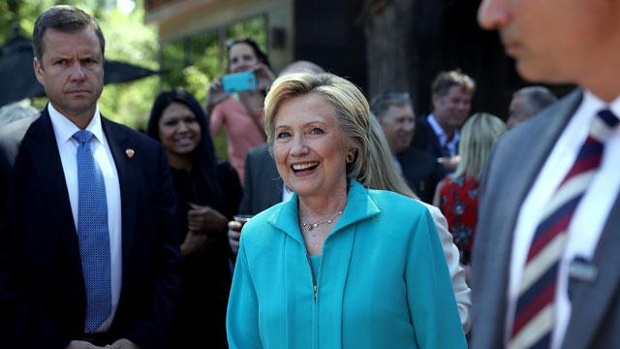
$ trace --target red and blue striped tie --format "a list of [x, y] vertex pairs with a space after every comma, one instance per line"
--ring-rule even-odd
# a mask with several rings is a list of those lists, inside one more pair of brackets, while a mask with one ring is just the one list
[[508, 349], [535, 348], [550, 348], [552, 335], [555, 323], [555, 314], [554, 303], [560, 260], [564, 249], [569, 224], [580, 201], [598, 169], [600, 164], [606, 139], [612, 134], [620, 120], [609, 110], [605, 109], [599, 112], [594, 119], [587, 138], [581, 148], [573, 165], [554, 193], [537, 228], [528, 252], [518, 297], [513, 327], [508, 345]]

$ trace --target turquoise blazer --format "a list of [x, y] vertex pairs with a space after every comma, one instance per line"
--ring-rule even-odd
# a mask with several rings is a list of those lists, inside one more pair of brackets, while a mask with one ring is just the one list
[[244, 226], [228, 305], [227, 326], [230, 348], [280, 348], [284, 349], [325, 348], [451, 348], [467, 348], [461, 325], [445, 258], [431, 217], [426, 208], [416, 201], [393, 192], [367, 189], [353, 179], [350, 183], [347, 204], [341, 217], [324, 243], [315, 289], [314, 278], [298, 222], [298, 197], [276, 205], [258, 214]]

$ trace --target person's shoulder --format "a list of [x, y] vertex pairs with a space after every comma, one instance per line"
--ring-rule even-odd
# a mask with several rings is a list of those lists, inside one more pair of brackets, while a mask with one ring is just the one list
[[0, 144], [8, 140], [12, 140], [14, 139], [21, 140], [28, 129], [31, 125], [39, 116], [37, 113], [37, 115], [19, 119], [6, 124], [0, 127]]
[[283, 201], [271, 206], [253, 216], [251, 220], [252, 225], [257, 224], [267, 224], [271, 221], [278, 218], [282, 213], [283, 209], [288, 203], [287, 201]]
[[581, 103], [583, 96], [583, 90], [577, 89], [545, 109], [535, 116], [517, 125], [513, 128], [502, 135], [499, 139], [501, 142], [524, 141], [532, 140], [538, 136], [544, 134], [563, 128], [568, 122]]
[[368, 189], [368, 196], [380, 210], [388, 210], [394, 212], [408, 212], [419, 211], [424, 212], [424, 205], [419, 201], [409, 197], [389, 190], [373, 189]]
[[430, 165], [434, 166], [437, 161], [434, 156], [429, 153], [418, 148], [412, 147], [414, 146], [410, 146], [401, 152], [397, 154], [397, 158], [402, 162], [415, 164], [415, 166], [426, 165]]
[[250, 149], [245, 156], [251, 159], [264, 159], [265, 157], [269, 157], [271, 156], [269, 152], [269, 145], [266, 143], [260, 145]]
[[283, 208], [288, 202], [280, 202], [254, 215], [243, 227], [243, 238], [246, 240], [251, 241], [252, 246], [256, 245], [259, 246], [263, 245], [268, 239], [271, 234], [268, 234], [278, 231], [274, 226], [283, 213]]
[[106, 118], [102, 118], [102, 122], [104, 127], [104, 132], [106, 132], [106, 136], [110, 137], [109, 136], [122, 139], [127, 139], [134, 143], [141, 144], [148, 147], [158, 148], [161, 147], [160, 143], [147, 135], [143, 133], [124, 125]]
[[431, 128], [431, 127], [428, 120], [428, 116], [424, 115], [426, 116], [417, 117], [415, 121], [416, 131], [416, 135], [420, 132], [424, 133], [428, 132]]

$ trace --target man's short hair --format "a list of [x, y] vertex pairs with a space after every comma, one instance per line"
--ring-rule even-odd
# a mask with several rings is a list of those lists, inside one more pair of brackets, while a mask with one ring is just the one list
[[447, 95], [451, 87], [455, 86], [459, 86], [467, 91], [472, 94], [474, 93], [476, 88], [476, 84], [474, 80], [469, 76], [461, 72], [459, 68], [455, 70], [447, 71], [440, 72], [433, 82], [431, 90], [433, 95], [442, 96]]
[[380, 120], [391, 106], [403, 106], [408, 104], [412, 104], [409, 92], [386, 92], [374, 97], [371, 102], [370, 108], [372, 113]]
[[42, 57], [45, 50], [43, 38], [46, 30], [50, 28], [65, 33], [75, 33], [87, 29], [92, 29], [96, 34], [99, 40], [102, 54], [104, 56], [105, 46], [105, 39], [102, 31], [97, 21], [92, 17], [80, 9], [66, 5], [58, 5], [50, 8], [43, 12], [36, 20], [33, 32], [33, 48], [35, 56], [39, 61], [42, 61]]
[[548, 88], [541, 86], [527, 86], [516, 91], [513, 95], [513, 99], [516, 97], [525, 97], [530, 105], [537, 110], [541, 110], [558, 100], [557, 98]]

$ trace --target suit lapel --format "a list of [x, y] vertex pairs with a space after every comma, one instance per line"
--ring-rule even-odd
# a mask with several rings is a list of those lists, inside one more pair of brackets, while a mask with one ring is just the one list
[[[561, 133], [579, 104], [582, 96], [580, 92], [575, 92], [563, 102], [548, 110], [531, 121], [529, 125], [524, 125], [520, 135], [515, 132], [515, 136], [532, 141], [520, 142], [517, 149], [511, 149], [511, 156], [504, 156], [495, 160], [506, 162], [504, 168], [514, 168], [514, 171], [506, 172], [503, 180], [510, 185], [510, 191], [513, 195], [505, 198], [507, 210], [504, 215], [511, 218], [511, 231], [507, 234], [501, 234], [502, 248], [497, 249], [502, 255], [507, 251], [511, 251], [514, 230], [521, 207]], [[508, 271], [508, 258], [499, 258], [507, 263], [503, 265], [504, 271]], [[531, 137], [527, 138], [523, 137], [523, 133], [531, 133]], [[518, 169], [511, 164], [519, 164]], [[510, 137], [510, 132], [503, 136]], [[508, 146], [514, 146], [517, 144], [513, 143]]]
[[28, 156], [33, 168], [41, 182], [41, 187], [44, 192], [41, 197], [49, 201], [48, 207], [50, 211], [47, 216], [52, 220], [54, 226], [60, 229], [52, 229], [59, 232], [69, 255], [77, 261], [76, 265], [80, 265], [79, 245], [65, 178], [61, 160], [51, 121], [46, 107], [40, 117], [32, 123], [25, 135], [16, 162], [17, 167], [28, 165], [19, 160], [22, 156]]
[[613, 308], [613, 303], [617, 301], [618, 293], [618, 288], [620, 284], [620, 254], [618, 250], [618, 231], [620, 227], [620, 197], [617, 197], [608, 218], [595, 251], [592, 263], [597, 267], [598, 275], [596, 279], [591, 282], [587, 281], [575, 282], [568, 286], [573, 286], [572, 295], [572, 314], [578, 314], [578, 316], [571, 316], [564, 341], [563, 348], [588, 348], [594, 340], [598, 330], [605, 325], [605, 313]]
[[[275, 160], [269, 156], [270, 158], [269, 174], [270, 180], [270, 184], [272, 187], [267, 192], [269, 202], [268, 205], [270, 206], [277, 203], [282, 201], [283, 182], [278, 172], [275, 164]], [[271, 189], [274, 187], [276, 189]]]
[[137, 157], [141, 155], [136, 153], [130, 158], [127, 153], [131, 151], [136, 151], [130, 136], [125, 130], [112, 122], [102, 117], [102, 126], [112, 154], [116, 168], [119, 182], [122, 225], [121, 231], [122, 241], [123, 258], [125, 259], [131, 249], [134, 240], [135, 218], [135, 207], [138, 183], [138, 175], [137, 170], [138, 162]]
[[[489, 308], [482, 312], [493, 310], [486, 323], [479, 331], [488, 331], [492, 337], [486, 345], [499, 346], [503, 341], [504, 327], [507, 315], [506, 292], [508, 288], [511, 256], [515, 229], [522, 205], [561, 132], [581, 99], [581, 93], [575, 93], [526, 123], [502, 135], [494, 147], [488, 163], [487, 173], [483, 176], [481, 196], [487, 205], [494, 208], [480, 207], [486, 210], [482, 214], [493, 214], [493, 217], [480, 217], [479, 224], [485, 224], [488, 219], [496, 231], [485, 233], [483, 242], [477, 239], [475, 243], [485, 253], [475, 254], [473, 264], [475, 279], [485, 275], [486, 283], [478, 286], [484, 290], [478, 292], [485, 295], [484, 303], [479, 306]], [[498, 188], [488, 194], [483, 191], [488, 187]], [[484, 259], [476, 260], [477, 256]]]

